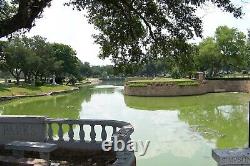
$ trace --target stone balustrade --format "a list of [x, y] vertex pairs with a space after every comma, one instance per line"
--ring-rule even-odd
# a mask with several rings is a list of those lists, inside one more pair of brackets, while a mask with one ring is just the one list
[[[78, 120], [56, 119], [47, 119], [46, 122], [48, 126], [47, 129], [48, 129], [47, 134], [48, 132], [47, 142], [51, 142], [56, 143], [63, 148], [72, 148], [86, 150], [101, 150], [101, 145], [102, 141], [106, 141], [108, 134], [106, 128], [111, 126], [112, 130], [112, 136], [116, 136], [118, 140], [123, 140], [126, 145], [131, 138], [130, 137], [134, 130], [132, 126], [128, 123], [120, 121], [108, 120]], [[135, 161], [134, 153], [125, 150], [123, 151], [115, 152], [117, 161], [113, 164], [117, 166], [128, 165], [132, 165]], [[101, 127], [101, 141], [96, 140], [97, 133], [95, 129], [97, 126]], [[85, 137], [87, 133], [84, 129], [84, 126], [89, 126], [90, 130], [89, 134], [90, 140], [86, 140]], [[55, 134], [55, 130], [52, 125], [56, 125], [58, 128], [58, 130]], [[79, 130], [77, 133], [73, 130], [78, 126]], [[67, 127], [69, 129], [65, 132], [64, 130], [63, 126]], [[66, 135], [69, 139], [65, 139], [65, 134], [63, 133], [67, 133]]]
[[[96, 136], [97, 134], [95, 128], [97, 126], [101, 127], [101, 141], [103, 141], [107, 140], [107, 132], [106, 128], [111, 126], [112, 130], [112, 136], [118, 132], [116, 131], [118, 131], [124, 127], [130, 126], [130, 124], [125, 122], [120, 121], [106, 120], [78, 120], [58, 119], [47, 119], [46, 122], [48, 126], [47, 127], [48, 138], [47, 139], [48, 142], [77, 142], [77, 141], [81, 142], [85, 142], [88, 140], [85, 140], [86, 132], [84, 129], [84, 126], [89, 126], [91, 131], [90, 131], [89, 135], [91, 140], [89, 141], [92, 143], [96, 143]], [[80, 132], [76, 133], [75, 133], [73, 129], [75, 128], [78, 127]], [[69, 140], [65, 139], [65, 134], [63, 133], [67, 133], [68, 139]], [[58, 128], [57, 130], [56, 132], [56, 128]], [[67, 128], [67, 130], [65, 129], [63, 128]]]
[[[78, 149], [85, 150], [101, 150], [101, 145], [102, 141], [106, 141], [108, 134], [106, 128], [111, 127], [112, 128], [111, 135], [116, 136], [118, 140], [123, 140], [127, 144], [130, 139], [130, 137], [134, 130], [132, 126], [128, 123], [122, 121], [106, 120], [79, 120], [57, 119], [46, 119], [47, 126], [47, 131], [48, 135], [47, 138], [47, 142], [56, 143], [59, 147], [64, 148]], [[115, 152], [117, 161], [113, 164], [117, 166], [128, 165], [133, 165], [135, 162], [135, 157], [133, 152], [129, 152], [125, 150], [123, 151]], [[101, 140], [99, 141], [96, 140], [97, 133], [96, 128], [98, 125], [101, 129]], [[84, 129], [84, 126], [89, 126], [90, 130], [89, 134], [90, 140], [85, 140], [87, 133]], [[77, 132], [73, 129], [78, 127], [79, 129]], [[57, 131], [55, 130], [57, 126]]]
[[[87, 152], [98, 152], [102, 151], [102, 142], [107, 140], [111, 142], [115, 135], [118, 140], [123, 140], [127, 144], [130, 139], [130, 137], [134, 130], [131, 124], [122, 121], [108, 120], [94, 120], [82, 119], [78, 120], [62, 119], [53, 119], [44, 117], [28, 116], [24, 116], [20, 117], [16, 116], [0, 116], [0, 143], [4, 144], [10, 141], [36, 141], [52, 143], [57, 144], [59, 148], [69, 150]], [[135, 158], [134, 153], [125, 150], [117, 152], [113, 151], [115, 154], [117, 159], [113, 165], [119, 166], [128, 165], [135, 165]]]

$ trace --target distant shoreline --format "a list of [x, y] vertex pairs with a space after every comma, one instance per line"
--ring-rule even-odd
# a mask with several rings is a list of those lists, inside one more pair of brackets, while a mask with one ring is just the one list
[[148, 97], [169, 97], [184, 96], [188, 96], [201, 95], [209, 93], [233, 92], [239, 92], [250, 93], [250, 80], [205, 80], [200, 83], [201, 84], [195, 85], [191, 85], [179, 86], [175, 84], [159, 83], [147, 84], [139, 85], [141, 84], [130, 86], [126, 83], [124, 89], [124, 94], [129, 96]]
[[[2, 102], [9, 101], [17, 99], [27, 98], [40, 97], [47, 96], [51, 96], [63, 94], [74, 92], [79, 90], [84, 87], [92, 85], [97, 85], [101, 83], [103, 81], [97, 78], [91, 78], [85, 83], [83, 83], [78, 85], [72, 86], [72, 88], [71, 89], [61, 90], [54, 90], [54, 92], [52, 87], [52, 91], [42, 93], [34, 94], [17, 95], [8, 96], [10, 95], [2, 96], [0, 96], [0, 103]], [[55, 87], [57, 87], [56, 84]]]
[[72, 89], [66, 90], [54, 91], [46, 93], [37, 94], [33, 95], [22, 95], [6, 96], [1, 96], [0, 98], [0, 102], [10, 101], [15, 99], [28, 98], [38, 97], [49, 96], [64, 94], [69, 93], [76, 91], [77, 91], [81, 88], [77, 87], [73, 87]]

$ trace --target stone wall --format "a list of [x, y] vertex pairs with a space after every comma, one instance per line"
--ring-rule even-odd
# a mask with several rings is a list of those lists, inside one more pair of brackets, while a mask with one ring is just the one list
[[167, 96], [165, 97], [178, 96], [182, 96], [199, 95], [208, 93], [225, 92], [244, 92], [249, 93], [250, 91], [250, 80], [204, 80], [200, 85], [194, 86], [188, 86], [168, 85], [161, 85], [163, 86], [155, 85], [149, 85], [145, 87], [129, 87], [125, 85], [125, 87], [124, 91], [125, 95], [134, 96], [156, 97], [160, 97]]
[[46, 131], [45, 117], [41, 117], [33, 116], [35, 117], [29, 116], [0, 116], [0, 144], [4, 144], [13, 141], [26, 141], [39, 142], [43, 142], [45, 141], [47, 136]]

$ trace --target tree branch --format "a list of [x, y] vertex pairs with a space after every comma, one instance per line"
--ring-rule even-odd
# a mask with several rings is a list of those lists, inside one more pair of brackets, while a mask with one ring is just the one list
[[8, 35], [21, 29], [30, 29], [33, 25], [34, 20], [39, 17], [45, 7], [48, 6], [51, 1], [52, 0], [20, 0], [19, 2], [19, 6], [18, 11], [14, 16], [9, 19], [4, 20], [0, 21], [0, 38]]

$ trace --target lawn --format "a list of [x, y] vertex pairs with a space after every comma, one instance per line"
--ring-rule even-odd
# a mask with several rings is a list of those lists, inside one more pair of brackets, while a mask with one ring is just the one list
[[170, 85], [187, 86], [194, 86], [199, 85], [199, 82], [195, 80], [187, 79], [180, 79], [164, 78], [155, 78], [157, 79], [147, 80], [139, 80], [129, 81], [125, 84], [128, 85], [130, 87], [145, 87], [149, 85], [156, 85], [160, 86], [165, 85]]
[[52, 92], [56, 91], [69, 90], [73, 88], [71, 86], [61, 85], [55, 85], [57, 86], [51, 85], [47, 85], [38, 87], [26, 85], [24, 86], [16, 86], [14, 85], [6, 86], [2, 84], [0, 84], [0, 96], [8, 96], [25, 95], [37, 95]]

